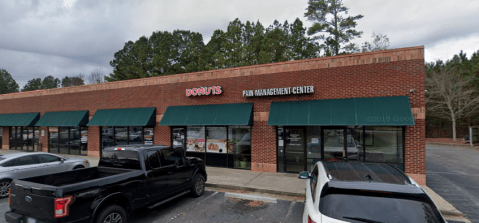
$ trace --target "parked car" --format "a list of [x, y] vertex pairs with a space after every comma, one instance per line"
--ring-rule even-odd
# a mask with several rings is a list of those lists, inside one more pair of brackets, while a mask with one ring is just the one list
[[143, 207], [153, 208], [164, 203], [189, 193], [197, 197], [202, 196], [207, 176], [204, 161], [198, 158], [187, 158], [181, 153], [171, 148], [164, 146], [128, 146], [104, 148], [98, 167], [89, 168], [16, 180], [12, 183], [10, 199], [10, 211], [4, 215], [8, 223], [33, 222], [75, 223], [86, 222], [116, 222], [127, 223], [127, 215], [133, 211]]
[[87, 159], [63, 157], [55, 154], [41, 152], [33, 152], [29, 153], [23, 152], [12, 153], [0, 155], [0, 199], [8, 196], [12, 180], [42, 175], [49, 173], [56, 173], [81, 168], [91, 167]]
[[445, 222], [436, 205], [424, 190], [413, 180], [398, 169], [390, 165], [385, 164], [342, 162], [320, 162], [316, 163], [311, 174], [306, 171], [300, 173], [300, 178], [307, 179], [306, 186], [306, 198], [302, 222], [306, 223], [355, 222]]

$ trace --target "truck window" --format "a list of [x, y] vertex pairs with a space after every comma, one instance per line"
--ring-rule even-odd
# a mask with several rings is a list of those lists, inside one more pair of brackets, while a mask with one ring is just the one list
[[147, 154], [147, 158], [149, 167], [151, 167], [148, 169], [153, 169], [158, 168], [160, 167], [160, 163], [158, 153], [157, 151], [148, 151]]
[[129, 150], [121, 151], [106, 151], [104, 150], [100, 160], [99, 162], [99, 166], [110, 167], [121, 168], [132, 169], [141, 170], [141, 165], [139, 160], [139, 156], [137, 151], [127, 151]]
[[160, 150], [162, 154], [162, 163], [164, 163], [164, 166], [175, 165], [175, 161], [176, 163], [178, 160], [178, 165], [181, 166], [183, 165], [183, 160], [181, 155], [177, 152], [170, 149], [163, 149], [161, 150]]

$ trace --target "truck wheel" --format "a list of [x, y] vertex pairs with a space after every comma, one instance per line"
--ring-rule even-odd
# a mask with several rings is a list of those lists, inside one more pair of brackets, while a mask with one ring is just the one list
[[78, 165], [79, 166], [75, 166], [73, 169], [73, 170], [80, 169], [84, 168], [84, 166]]
[[126, 223], [127, 221], [127, 216], [125, 211], [121, 206], [115, 205], [110, 205], [105, 208], [101, 211], [96, 219], [95, 223]]
[[11, 186], [11, 180], [1, 180], [0, 183], [0, 198], [4, 198], [9, 196], [9, 190]]
[[194, 178], [191, 190], [193, 196], [197, 197], [201, 196], [204, 192], [205, 184], [205, 179], [203, 175], [201, 174], [196, 174]]

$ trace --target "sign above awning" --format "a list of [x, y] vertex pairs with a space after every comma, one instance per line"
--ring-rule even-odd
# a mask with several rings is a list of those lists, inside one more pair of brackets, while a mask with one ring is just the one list
[[415, 125], [408, 97], [406, 96], [396, 96], [392, 97], [353, 98], [345, 99], [336, 99], [318, 100], [302, 101], [272, 102], [268, 120], [268, 125], [284, 126], [344, 126], [348, 125], [359, 126], [406, 126]]
[[58, 126], [62, 127], [71, 126], [84, 126], [88, 123], [89, 115], [88, 117], [89, 111], [64, 111], [62, 112], [48, 112], [43, 115], [41, 119], [37, 122], [35, 126]]
[[7, 114], [0, 114], [0, 126], [10, 127], [17, 126], [27, 126], [31, 127], [35, 125], [35, 123], [39, 120], [40, 116], [40, 112], [37, 112], [33, 113], [27, 113]]
[[154, 126], [156, 123], [155, 107], [147, 107], [145, 108], [136, 108], [114, 109], [105, 109], [96, 111], [93, 117], [87, 125], [88, 126]]
[[161, 126], [181, 126], [204, 125], [253, 125], [252, 113], [253, 103], [240, 103], [238, 104], [227, 104], [205, 105], [183, 106], [169, 106], [159, 124]]

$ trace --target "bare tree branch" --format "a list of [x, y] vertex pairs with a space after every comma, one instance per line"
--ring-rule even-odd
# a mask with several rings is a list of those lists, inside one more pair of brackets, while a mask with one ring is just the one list
[[475, 88], [470, 87], [474, 79], [473, 77], [460, 75], [456, 69], [443, 68], [437, 71], [433, 71], [428, 75], [426, 77], [426, 85], [428, 92], [426, 95], [426, 108], [429, 115], [450, 120], [452, 121], [453, 129], [453, 140], [456, 140], [456, 120], [468, 116], [479, 109], [479, 93]]

